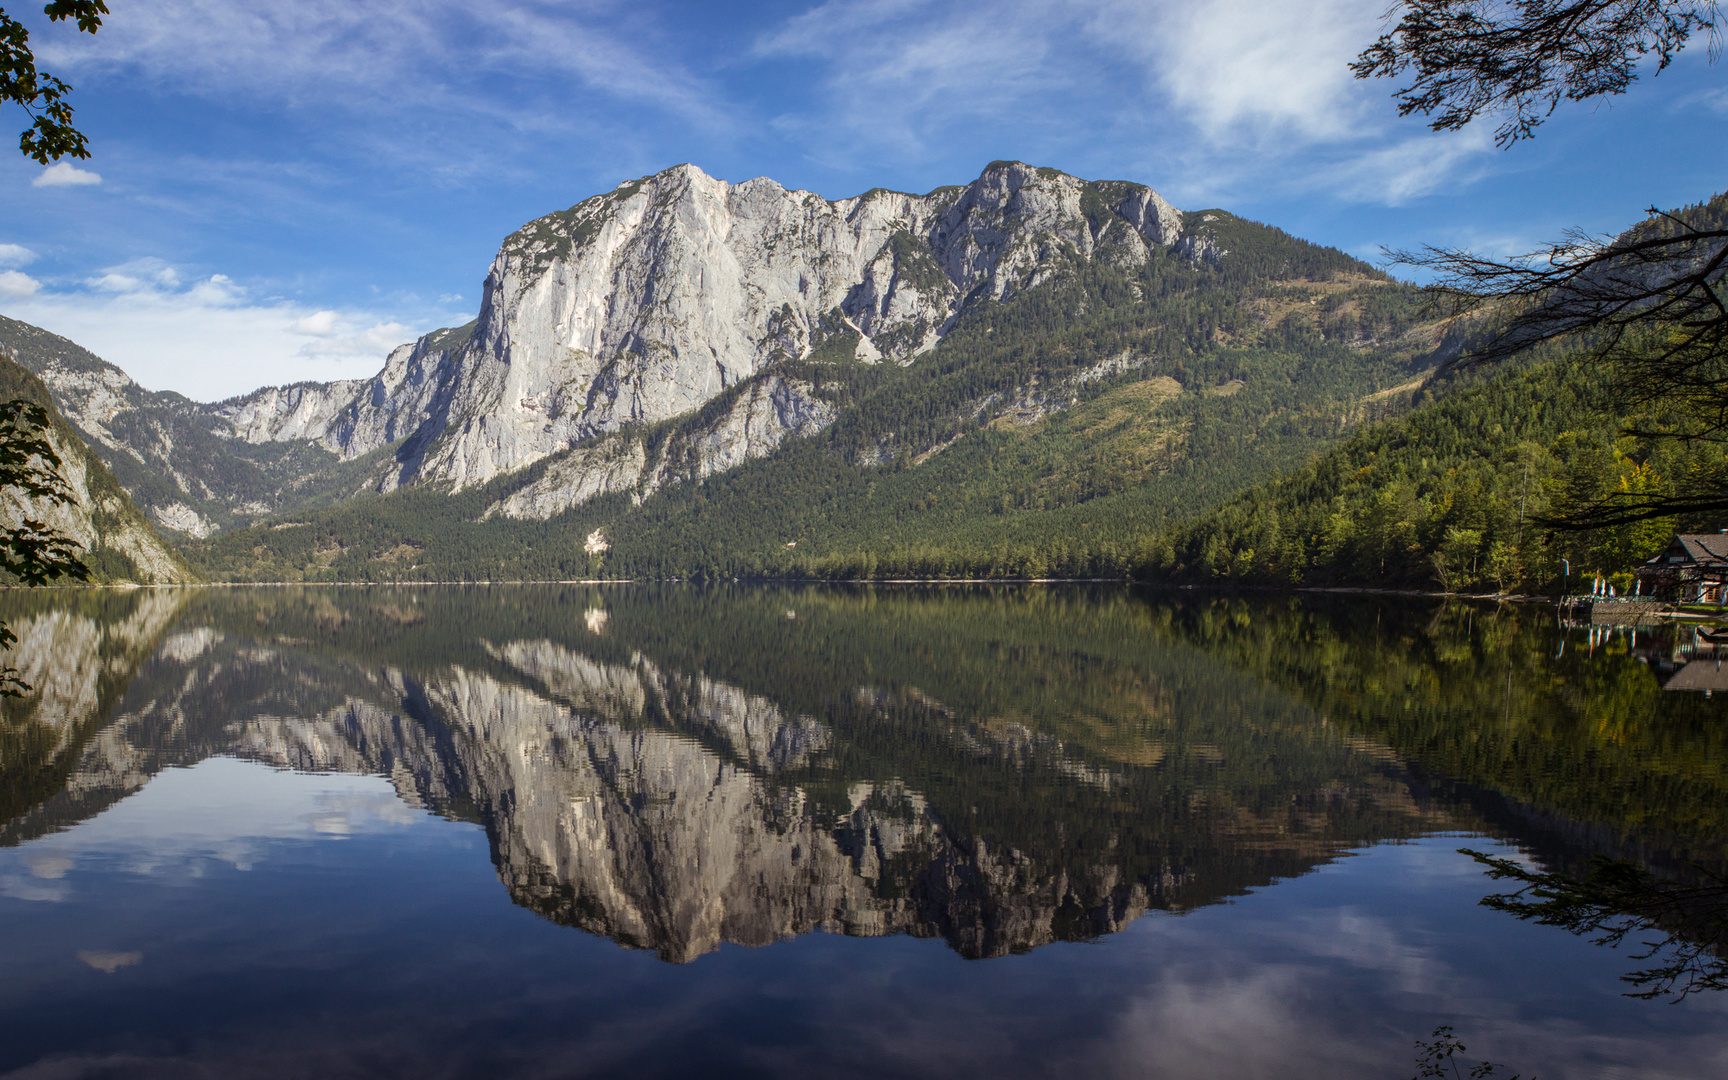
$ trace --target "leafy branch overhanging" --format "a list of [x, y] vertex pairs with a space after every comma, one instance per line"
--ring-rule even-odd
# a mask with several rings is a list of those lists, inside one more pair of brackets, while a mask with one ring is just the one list
[[[20, 503], [16, 522], [0, 530], [0, 570], [33, 587], [63, 577], [89, 581], [92, 573], [79, 557], [80, 545], [29, 514], [27, 499], [62, 505], [74, 502], [76, 497], [61, 474], [63, 462], [45, 433], [50, 429], [50, 415], [44, 406], [23, 398], [0, 403], [0, 487]], [[0, 666], [0, 696], [19, 696], [31, 689], [14, 668]], [[0, 622], [0, 649], [8, 649], [18, 641], [15, 632]]]

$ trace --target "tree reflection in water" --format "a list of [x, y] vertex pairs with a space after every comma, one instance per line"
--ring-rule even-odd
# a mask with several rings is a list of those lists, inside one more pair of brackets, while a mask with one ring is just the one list
[[[1468, 1050], [1450, 1025], [1440, 1025], [1431, 1034], [1430, 1041], [1417, 1040], [1417, 1072], [1413, 1080], [1463, 1080], [1466, 1076], [1471, 1080], [1487, 1080], [1495, 1075], [1500, 1066], [1487, 1061], [1479, 1062], [1465, 1071], [1461, 1069], [1457, 1058]], [[1509, 1080], [1521, 1080], [1521, 1075], [1514, 1074]]]
[[1701, 883], [1689, 884], [1660, 878], [1630, 860], [1597, 857], [1582, 876], [1542, 871], [1467, 848], [1459, 850], [1487, 867], [1490, 878], [1520, 882], [1524, 886], [1515, 892], [1489, 895], [1480, 903], [1525, 921], [1559, 927], [1607, 947], [1619, 947], [1630, 935], [1644, 951], [1632, 955], [1635, 960], [1656, 960], [1652, 966], [1627, 973], [1622, 978], [1635, 988], [1626, 995], [1647, 1000], [1673, 994], [1675, 1002], [1700, 991], [1728, 989], [1728, 961], [1723, 954], [1728, 943], [1728, 880], [1701, 867], [1693, 868]]

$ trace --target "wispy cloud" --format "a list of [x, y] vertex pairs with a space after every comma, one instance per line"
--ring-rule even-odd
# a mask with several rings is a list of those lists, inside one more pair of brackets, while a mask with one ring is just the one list
[[1206, 142], [1216, 144], [1348, 141], [1362, 135], [1363, 97], [1346, 64], [1371, 39], [1385, 0], [1315, 0], [1300, 4], [1250, 0], [1214, 0], [1205, 4], [1094, 0], [1085, 30], [1099, 49], [1127, 56]]
[[414, 332], [408, 325], [394, 321], [373, 321], [368, 325], [363, 325], [371, 316], [347, 315], [326, 308], [301, 317], [289, 327], [291, 333], [313, 339], [300, 347], [299, 354], [308, 359], [381, 358], [396, 346], [414, 337]]
[[0, 267], [18, 267], [27, 265], [36, 259], [36, 254], [28, 248], [17, 244], [0, 243]]
[[[776, 131], [807, 144], [811, 155], [829, 164], [871, 166], [883, 153], [940, 156], [954, 139], [968, 139], [981, 122], [1014, 127], [1020, 147], [1043, 146], [1095, 157], [1099, 144], [1137, 147], [1158, 182], [1210, 195], [1265, 185], [1322, 187], [1343, 200], [1393, 204], [1472, 179], [1468, 166], [1489, 150], [1476, 138], [1384, 144], [1395, 131], [1384, 87], [1355, 81], [1347, 64], [1374, 36], [1385, 0], [1320, 0], [1300, 6], [1266, 0], [1225, 0], [1201, 5], [1162, 0], [832, 0], [791, 18], [756, 41], [757, 58], [803, 60], [817, 65], [817, 92], [808, 103], [773, 119]], [[1363, 169], [1363, 178], [1344, 187], [1334, 183], [1335, 163], [1346, 158]]]
[[161, 289], [173, 289], [182, 283], [179, 272], [158, 257], [143, 257], [106, 269], [98, 275], [84, 280], [85, 285], [104, 292], [133, 294]]
[[1490, 129], [1480, 126], [1441, 135], [1422, 135], [1367, 149], [1349, 155], [1331, 167], [1316, 170], [1313, 175], [1314, 186], [1332, 191], [1357, 201], [1395, 206], [1475, 178], [1490, 166], [1494, 152]]
[[1006, 0], [999, 4], [933, 2], [929, 0], [832, 0], [794, 17], [756, 41], [753, 52], [757, 59], [805, 58], [821, 62], [821, 94], [808, 107], [780, 114], [772, 120], [775, 129], [807, 143], [829, 158], [846, 151], [866, 160], [882, 148], [913, 154], [928, 153], [947, 128], [981, 118], [1037, 120], [1025, 103], [1039, 96], [1050, 96], [1074, 77], [1053, 60], [1054, 44], [1074, 28], [1073, 15], [1063, 5], [1031, 0]]
[[466, 111], [496, 107], [497, 94], [473, 92], [488, 79], [555, 75], [607, 94], [714, 119], [713, 94], [696, 77], [654, 46], [653, 28], [639, 6], [620, 2], [555, 5], [507, 0], [477, 5], [455, 0], [395, 0], [357, 5], [339, 0], [300, 0], [291, 4], [238, 4], [220, 0], [161, 0], [157, 3], [118, 7], [98, 35], [60, 35], [40, 48], [45, 59], [73, 71], [95, 67], [125, 68], [157, 84], [195, 93], [266, 98], [288, 104], [362, 112], [402, 105], [456, 107]]

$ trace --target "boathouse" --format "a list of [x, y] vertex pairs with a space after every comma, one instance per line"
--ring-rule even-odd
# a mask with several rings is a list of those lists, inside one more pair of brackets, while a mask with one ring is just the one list
[[1683, 604], [1728, 604], [1728, 531], [1708, 534], [1677, 534], [1663, 552], [1639, 566], [1635, 571], [1643, 594]]

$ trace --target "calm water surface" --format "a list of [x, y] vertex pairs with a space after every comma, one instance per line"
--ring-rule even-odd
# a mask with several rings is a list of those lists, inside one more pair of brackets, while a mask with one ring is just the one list
[[1630, 954], [1477, 906], [1497, 885], [1456, 848], [1470, 846], [1574, 873], [1607, 854], [1680, 878], [1728, 866], [1728, 692], [1728, 676], [1689, 632], [1631, 633], [1558, 627], [1551, 609], [1322, 598], [1229, 599], [1109, 588], [663, 588], [617, 586], [4, 593], [0, 613], [23, 639], [9, 660], [33, 686], [0, 727], [0, 1076], [836, 1076], [1409, 1077], [1415, 1039], [1450, 1023], [1478, 1057], [1544, 1077], [1728, 1077], [1728, 994], [1699, 992], [1676, 1004], [1624, 997]]

